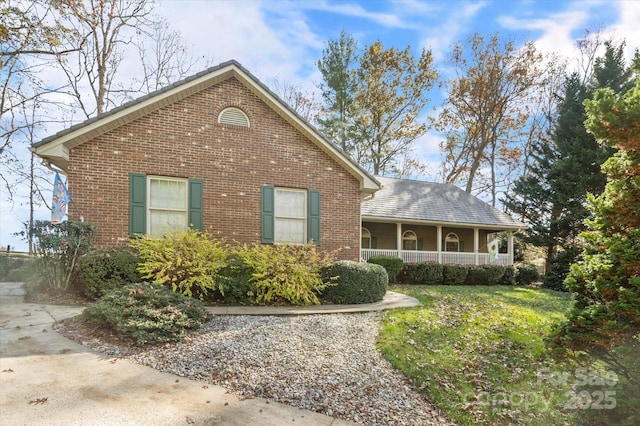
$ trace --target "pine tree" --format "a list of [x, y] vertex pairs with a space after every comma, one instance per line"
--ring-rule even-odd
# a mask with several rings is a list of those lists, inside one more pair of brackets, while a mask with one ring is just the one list
[[608, 179], [604, 192], [599, 197], [589, 196], [589, 207], [594, 219], [587, 221], [588, 230], [582, 234], [585, 243], [582, 263], [573, 265], [566, 281], [577, 301], [569, 317], [569, 321], [564, 331], [573, 343], [601, 339], [607, 340], [614, 333], [625, 327], [640, 328], [640, 79], [637, 79], [634, 87], [623, 96], [619, 96], [611, 89], [598, 90], [593, 99], [585, 102], [588, 118], [586, 125], [590, 133], [618, 150], [603, 166]]

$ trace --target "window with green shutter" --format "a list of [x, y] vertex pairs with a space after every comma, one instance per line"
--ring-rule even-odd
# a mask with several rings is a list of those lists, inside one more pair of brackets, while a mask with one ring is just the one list
[[201, 231], [203, 227], [203, 181], [199, 179], [180, 179], [133, 173], [130, 176], [130, 235], [145, 234], [158, 237], [168, 233], [192, 228]]
[[278, 243], [303, 244], [312, 241], [316, 244], [320, 244], [320, 192], [316, 190], [305, 190], [275, 187], [266, 185], [261, 188], [262, 211], [261, 216], [261, 242], [266, 243]]

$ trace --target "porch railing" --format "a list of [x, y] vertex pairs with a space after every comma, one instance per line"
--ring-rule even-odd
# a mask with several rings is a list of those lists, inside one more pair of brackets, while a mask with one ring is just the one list
[[436, 262], [447, 264], [474, 265], [482, 265], [486, 264], [499, 265], [505, 265], [509, 266], [514, 263], [510, 255], [506, 253], [500, 253], [497, 258], [492, 263], [488, 253], [445, 252], [408, 250], [382, 249], [361, 249], [361, 257], [363, 261], [367, 261], [371, 256], [390, 256], [402, 258], [405, 263], [413, 263]]

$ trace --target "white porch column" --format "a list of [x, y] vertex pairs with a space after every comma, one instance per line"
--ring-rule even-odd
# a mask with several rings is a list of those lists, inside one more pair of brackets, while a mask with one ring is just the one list
[[475, 228], [473, 229], [474, 233], [474, 251], [475, 265], [479, 265], [479, 259], [478, 255], [479, 251], [479, 228]]
[[441, 225], [437, 225], [437, 245], [436, 243], [437, 251], [437, 261], [438, 263], [442, 263], [442, 258], [441, 254], [442, 250], [442, 227]]
[[398, 257], [402, 259], [402, 252], [401, 254], [402, 246], [402, 226], [401, 222], [396, 224], [397, 228], [397, 243]]
[[508, 231], [507, 236], [508, 234], [508, 248], [507, 252], [508, 256], [508, 263], [509, 265], [513, 265], [514, 259], [514, 242], [513, 231]]

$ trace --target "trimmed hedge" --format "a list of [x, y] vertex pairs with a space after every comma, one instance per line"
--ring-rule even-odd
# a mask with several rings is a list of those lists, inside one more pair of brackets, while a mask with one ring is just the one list
[[460, 265], [446, 264], [443, 267], [443, 285], [464, 285], [468, 272], [468, 267]]
[[324, 301], [329, 303], [344, 304], [355, 304], [370, 303], [380, 301], [386, 293], [389, 280], [385, 268], [380, 265], [371, 263], [360, 263], [352, 261], [337, 261], [332, 265], [323, 269], [323, 276], [325, 281], [333, 283], [326, 287], [322, 292], [321, 296]]
[[505, 273], [505, 266], [483, 265], [468, 267], [468, 272], [465, 281], [465, 285], [499, 285]]
[[433, 262], [426, 262], [428, 263], [410, 264], [404, 264], [399, 276], [399, 281], [406, 284], [414, 284], [435, 285], [442, 284], [443, 280], [443, 275], [444, 265]]
[[368, 261], [368, 263], [380, 265], [384, 267], [387, 273], [390, 282], [395, 283], [398, 275], [402, 269], [403, 265], [403, 260], [400, 258], [392, 256], [372, 256]]
[[522, 265], [517, 267], [517, 272], [515, 280], [517, 285], [530, 285], [535, 282], [539, 281], [541, 277], [536, 267], [531, 265]]

